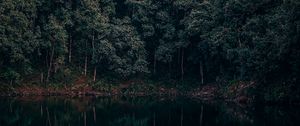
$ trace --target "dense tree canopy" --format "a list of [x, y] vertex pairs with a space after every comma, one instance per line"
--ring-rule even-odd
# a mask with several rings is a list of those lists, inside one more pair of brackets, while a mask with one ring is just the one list
[[23, 76], [37, 72], [46, 76], [45, 81], [49, 81], [69, 69], [74, 68], [85, 75], [94, 75], [95, 80], [97, 73], [103, 75], [110, 75], [127, 79], [139, 75], [151, 75], [155, 77], [165, 77], [171, 79], [183, 80], [187, 78], [199, 79], [203, 83], [227, 80], [254, 80], [263, 81], [288, 80], [294, 83], [299, 82], [300, 68], [300, 3], [296, 0], [80, 0], [76, 1], [68, 0], [0, 0], [0, 77], [2, 81], [11, 82], [21, 80]]

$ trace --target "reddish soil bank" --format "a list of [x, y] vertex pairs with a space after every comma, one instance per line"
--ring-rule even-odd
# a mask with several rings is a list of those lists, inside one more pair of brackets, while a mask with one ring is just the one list
[[248, 91], [256, 88], [256, 83], [252, 82], [243, 82], [241, 81], [230, 84], [226, 86], [218, 84], [209, 84], [195, 88], [182, 90], [175, 88], [170, 87], [166, 87], [160, 84], [153, 85], [144, 83], [144, 81], [140, 80], [131, 80], [122, 82], [118, 85], [110, 86], [105, 85], [101, 85], [95, 88], [88, 84], [89, 83], [89, 79], [81, 75], [73, 84], [67, 84], [70, 86], [59, 86], [61, 87], [50, 86], [44, 87], [40, 85], [28, 85], [24, 84], [18, 87], [12, 88], [8, 86], [6, 87], [0, 87], [0, 96], [109, 96], [118, 95], [141, 96], [173, 96], [185, 96], [198, 99], [205, 100], [221, 99], [241, 103], [250, 103], [255, 100], [252, 94]]
[[77, 89], [73, 90], [72, 88], [74, 87], [63, 88], [59, 88], [47, 87], [47, 88], [36, 86], [24, 86], [22, 87], [18, 87], [9, 91], [10, 92], [0, 92], [1, 96], [47, 96], [64, 95], [72, 96], [81, 95], [102, 95], [101, 93], [91, 90], [89, 87], [83, 88], [79, 90]]
[[65, 86], [61, 87], [50, 86], [44, 87], [40, 85], [23, 85], [18, 87], [12, 88], [8, 86], [9, 87], [0, 87], [0, 96], [103, 96], [122, 95], [145, 96], [152, 95], [175, 96], [182, 94], [176, 89], [174, 88], [169, 88], [162, 86], [151, 86], [144, 83], [143, 81], [139, 80], [133, 80], [121, 82], [119, 85], [115, 85], [111, 87], [106, 86], [105, 84], [102, 88], [101, 86], [94, 88], [88, 84], [88, 79], [85, 77], [78, 77], [78, 78], [73, 84], [69, 84], [69, 86]]
[[255, 93], [254, 95], [251, 91], [255, 90], [257, 86], [258, 85], [254, 82], [244, 82], [240, 81], [229, 85], [225, 87], [221, 85], [215, 84], [208, 84], [208, 85], [197, 88], [191, 91], [190, 91], [188, 95], [194, 98], [202, 99], [203, 100], [222, 99], [228, 101], [245, 104], [252, 103], [255, 99]]
[[6, 91], [2, 91], [0, 92], [0, 96], [104, 96], [121, 95], [125, 95], [142, 96], [155, 95], [174, 96], [180, 95], [178, 91], [174, 89], [170, 89], [160, 88], [159, 91], [155, 92], [144, 91], [140, 90], [141, 91], [124, 92], [123, 90], [128, 90], [120, 86], [109, 91], [100, 91], [94, 90], [89, 86], [84, 86], [80, 88], [71, 87], [59, 88], [54, 88], [50, 87], [44, 88], [45, 87], [31, 86], [27, 87], [23, 86], [25, 87], [20, 87]]

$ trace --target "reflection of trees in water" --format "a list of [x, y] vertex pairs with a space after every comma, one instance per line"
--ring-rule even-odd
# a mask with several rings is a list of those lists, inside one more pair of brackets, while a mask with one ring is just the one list
[[217, 117], [217, 124], [220, 125], [242, 125], [246, 126], [255, 125], [254, 118], [254, 114], [250, 108], [245, 107], [237, 105], [233, 103], [233, 104], [232, 104], [223, 103], [219, 104], [215, 107], [218, 109], [219, 113]]
[[259, 114], [262, 115], [264, 115], [260, 119], [261, 122], [265, 122], [269, 125], [278, 126], [299, 126], [300, 122], [299, 117], [300, 117], [300, 113], [299, 106], [298, 107], [282, 106], [281, 107], [277, 106], [267, 106], [263, 108], [262, 109]]
[[299, 120], [297, 119], [300, 115], [299, 109], [292, 108], [260, 107], [243, 107], [232, 104], [217, 103], [207, 104], [191, 102], [188, 102], [184, 100], [158, 100], [154, 98], [74, 98], [52, 98], [33, 98], [32, 101], [28, 98], [22, 99], [0, 99], [0, 125], [37, 126], [58, 126], [62, 125], [67, 126], [74, 126], [78, 125], [83, 126], [97, 125], [112, 126], [142, 126], [146, 125], [153, 126], [187, 126], [224, 125], [268, 125], [277, 126], [281, 125], [290, 126], [300, 124]]
[[32, 98], [25, 97], [23, 98], [15, 98], [3, 100], [2, 98], [0, 101], [1, 104], [0, 109], [4, 113], [0, 114], [0, 125], [19, 125], [23, 126], [28, 125], [42, 125], [46, 126], [69, 125], [94, 125], [98, 124], [109, 125], [109, 121], [113, 122], [116, 121], [124, 121], [130, 123], [137, 125], [138, 124], [142, 125], [146, 122], [147, 118], [142, 119], [136, 118], [123, 117], [124, 113], [127, 114], [133, 111], [138, 111], [148, 113], [147, 109], [154, 103], [151, 101], [140, 99], [129, 98], [123, 99], [111, 97], [107, 98], [91, 98], [87, 97], [83, 98], [65, 98], [57, 97], [43, 98], [39, 97], [39, 98], [32, 97]]
[[122, 117], [112, 121], [111, 123], [110, 121], [110, 125], [113, 126], [147, 126], [148, 124], [148, 120], [149, 120], [148, 118], [144, 118], [138, 119], [134, 116], [124, 116]]
[[300, 112], [299, 108], [295, 107], [281, 106], [282, 107], [276, 106], [266, 106], [262, 105], [250, 106], [244, 107], [246, 106], [241, 106], [234, 104], [220, 104], [216, 105], [216, 107], [219, 111], [219, 113], [217, 117], [216, 116], [217, 121], [216, 125], [230, 125], [257, 126], [261, 126], [259, 125], [266, 126], [293, 126], [300, 125], [300, 120], [298, 119], [300, 116]]

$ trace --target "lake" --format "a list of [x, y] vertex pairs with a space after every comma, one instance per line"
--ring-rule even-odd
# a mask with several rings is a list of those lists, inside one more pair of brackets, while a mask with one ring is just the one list
[[88, 97], [75, 98], [53, 97], [17, 97], [13, 98], [0, 98], [0, 126], [217, 126], [221, 125], [228, 126], [300, 126], [300, 111], [299, 107], [260, 106], [256, 105], [252, 106], [244, 106], [218, 101], [202, 102], [202, 101], [183, 98], [169, 98], [147, 97], [106, 97], [102, 98]]

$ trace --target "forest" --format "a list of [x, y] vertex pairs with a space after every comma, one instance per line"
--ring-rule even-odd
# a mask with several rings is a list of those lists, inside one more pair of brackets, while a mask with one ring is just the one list
[[188, 82], [200, 85], [220, 84], [224, 86], [237, 81], [257, 83], [260, 90], [265, 89], [275, 89], [278, 97], [287, 98], [291, 96], [299, 100], [300, 84], [299, 86], [300, 64], [300, 2], [296, 0], [25, 0], [0, 0], [0, 85], [21, 85], [28, 77], [37, 76], [42, 84], [46, 85], [52, 83], [65, 83], [75, 75], [87, 76], [95, 82], [108, 77], [120, 80], [142, 79], [158, 80], [170, 80], [189, 85]]

